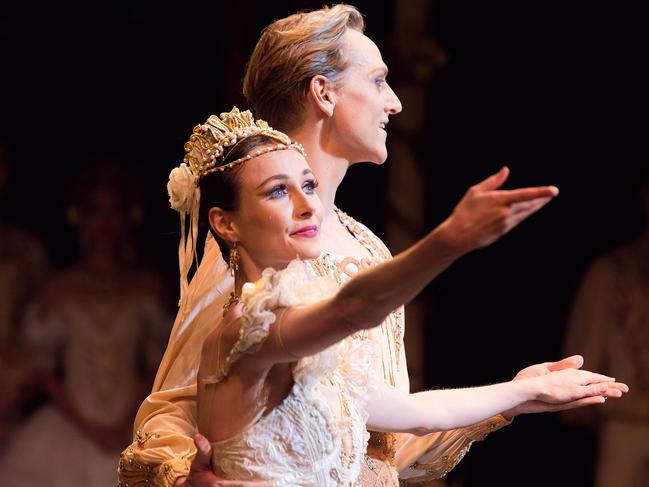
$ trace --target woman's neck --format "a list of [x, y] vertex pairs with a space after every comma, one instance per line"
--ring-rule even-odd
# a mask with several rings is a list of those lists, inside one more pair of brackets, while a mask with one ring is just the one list
[[262, 273], [265, 268], [270, 267], [278, 268], [277, 266], [261, 264], [253, 260], [243, 247], [239, 247], [239, 256], [238, 268], [235, 272], [234, 292], [237, 296], [241, 295], [242, 288], [245, 283], [258, 281], [262, 277]]

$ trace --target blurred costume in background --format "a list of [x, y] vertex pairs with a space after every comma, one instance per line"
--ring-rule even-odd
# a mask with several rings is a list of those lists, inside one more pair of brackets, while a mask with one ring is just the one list
[[117, 186], [118, 172], [112, 169], [102, 169], [88, 175], [81, 183], [82, 192], [67, 216], [79, 232], [81, 255], [79, 261], [50, 280], [37, 300], [30, 306], [25, 323], [24, 340], [34, 362], [34, 372], [42, 381], [51, 401], [38, 410], [17, 430], [0, 461], [0, 485], [10, 487], [63, 486], [106, 487], [116, 485], [115, 457], [129, 438], [135, 407], [146, 394], [164, 346], [169, 320], [164, 308], [159, 284], [153, 276], [128, 265], [124, 246], [127, 234], [126, 203]]
[[0, 399], [0, 445], [5, 443], [22, 415], [21, 408], [27, 398], [30, 378], [29, 356], [22, 347], [20, 326], [23, 321], [27, 303], [35, 294], [44, 280], [48, 270], [48, 266], [44, 250], [37, 240], [17, 228], [0, 224], [0, 280], [0, 367], [2, 371], [0, 375], [0, 388], [2, 392]]
[[599, 455], [596, 473], [596, 487], [633, 487], [649, 485], [649, 224], [649, 169], [645, 168], [640, 177], [636, 179], [645, 217], [644, 231], [638, 239], [596, 259], [586, 273], [574, 303], [566, 337], [566, 351], [582, 354], [588, 367], [614, 377], [624, 377], [631, 389], [624, 401], [612, 401], [597, 409], [571, 411], [565, 415], [568, 420], [597, 427], [599, 438]]
[[592, 426], [597, 425], [599, 436], [599, 456], [596, 475], [596, 486], [635, 487], [649, 485], [649, 239], [644, 238], [639, 241], [598, 258], [586, 273], [573, 307], [566, 343], [566, 352], [582, 353], [588, 366], [614, 377], [624, 377], [631, 391], [624, 401], [612, 401], [598, 408], [571, 411], [565, 416]]
[[[20, 339], [20, 328], [27, 304], [34, 296], [44, 281], [49, 269], [46, 254], [40, 242], [21, 229], [5, 220], [0, 213], [0, 391], [0, 450], [23, 415], [21, 409], [25, 402], [30, 372], [26, 355], [22, 350]], [[10, 181], [9, 148], [0, 142], [0, 210], [8, 210], [9, 201], [5, 202], [7, 195], [7, 188]]]

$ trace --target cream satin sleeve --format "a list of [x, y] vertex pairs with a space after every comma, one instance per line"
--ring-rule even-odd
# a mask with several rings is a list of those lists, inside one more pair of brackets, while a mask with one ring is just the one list
[[182, 303], [172, 330], [168, 345], [158, 370], [152, 391], [142, 404], [135, 418], [133, 441], [121, 454], [118, 469], [119, 487], [136, 487], [140, 486], [171, 487], [178, 477], [187, 475], [195, 454], [193, 436], [197, 433], [196, 414], [196, 379], [203, 342], [222, 313], [222, 308], [232, 289], [233, 281], [216, 243], [210, 239], [206, 244], [204, 257], [189, 286], [186, 301]]
[[[396, 446], [395, 465], [399, 474], [399, 478], [402, 483], [418, 483], [440, 478], [447, 474], [459, 463], [470, 448], [473, 442], [482, 440], [489, 434], [512, 422], [501, 415], [498, 415], [468, 427], [429, 434], [424, 436], [418, 436], [405, 433], [396, 434]], [[398, 362], [397, 386], [402, 390], [409, 391], [409, 384], [406, 357], [403, 344], [401, 344]]]
[[398, 434], [397, 439], [396, 464], [400, 480], [407, 483], [421, 482], [441, 478], [449, 472], [459, 463], [475, 441], [483, 440], [487, 435], [511, 423], [501, 415], [498, 415], [465, 428], [445, 431], [422, 436], [418, 436], [407, 434]]
[[[422, 482], [442, 477], [456, 466], [466, 453], [474, 441], [482, 440], [490, 433], [497, 430], [511, 422], [498, 415], [470, 427], [419, 436], [402, 433], [397, 434], [373, 433], [368, 446], [368, 456], [380, 462], [373, 462], [374, 468], [380, 468], [381, 462], [387, 462], [398, 469], [400, 481], [408, 483]], [[403, 339], [405, 322], [405, 313], [402, 308], [391, 314], [379, 329], [371, 330], [368, 334], [369, 338], [376, 341], [382, 353], [382, 359], [376, 372], [383, 375], [386, 383], [394, 385], [404, 392], [409, 392], [409, 379]], [[391, 259], [391, 253], [382, 241], [369, 228], [337, 209], [340, 219], [355, 236], [379, 260]], [[380, 473], [372, 478], [372, 485], [392, 485], [392, 479], [388, 469], [380, 469]]]

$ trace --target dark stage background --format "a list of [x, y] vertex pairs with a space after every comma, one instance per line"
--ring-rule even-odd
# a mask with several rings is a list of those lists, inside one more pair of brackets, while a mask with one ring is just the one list
[[[508, 380], [518, 369], [535, 362], [559, 358], [567, 311], [584, 269], [595, 256], [632, 237], [640, 230], [641, 216], [632, 185], [647, 160], [647, 18], [637, 2], [474, 2], [439, 0], [431, 3], [427, 34], [445, 51], [447, 60], [429, 81], [425, 129], [411, 139], [425, 177], [429, 229], [443, 220], [467, 188], [507, 163], [513, 172], [508, 187], [555, 183], [562, 194], [540, 213], [493, 246], [462, 259], [425, 291], [428, 308], [426, 378], [429, 386], [444, 387]], [[64, 217], [70, 183], [77, 171], [99, 159], [113, 158], [127, 165], [137, 185], [145, 217], [135, 236], [140, 262], [162, 275], [172, 296], [176, 292], [178, 215], [168, 209], [165, 187], [168, 172], [182, 158], [182, 145], [194, 125], [211, 114], [245, 105], [239, 92], [244, 65], [263, 26], [298, 9], [322, 7], [320, 2], [297, 1], [177, 3], [169, 8], [152, 2], [86, 4], [75, 8], [59, 5], [3, 7], [0, 19], [2, 82], [1, 136], [10, 145], [13, 173], [7, 216], [46, 242], [53, 265], [61, 268], [75, 259], [77, 249]], [[519, 417], [514, 424], [475, 446], [450, 477], [470, 486], [590, 485], [595, 445], [589, 432], [568, 428], [554, 415]], [[392, 202], [386, 199], [387, 167], [368, 166], [353, 167], [339, 194], [338, 205], [382, 235]], [[409, 2], [381, 0], [354, 2], [366, 16], [368, 34], [382, 50], [395, 86], [405, 75], [393, 48], [395, 9]], [[389, 157], [387, 165], [399, 165], [399, 161]], [[401, 117], [409, 117], [406, 102]]]

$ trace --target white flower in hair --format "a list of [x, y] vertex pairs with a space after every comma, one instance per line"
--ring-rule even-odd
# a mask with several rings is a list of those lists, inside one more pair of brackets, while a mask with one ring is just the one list
[[196, 187], [196, 179], [186, 164], [183, 163], [171, 171], [167, 185], [168, 194], [171, 207], [175, 210], [182, 213], [189, 213], [191, 209]]

